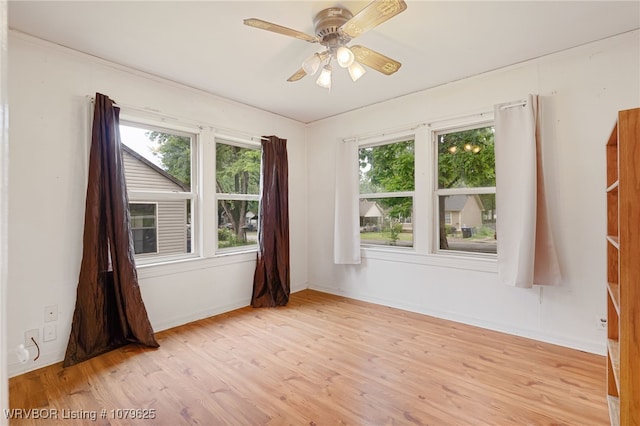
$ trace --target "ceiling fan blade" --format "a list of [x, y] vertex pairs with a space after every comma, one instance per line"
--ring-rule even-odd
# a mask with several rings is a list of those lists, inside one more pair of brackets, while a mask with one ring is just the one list
[[352, 18], [342, 25], [340, 29], [352, 39], [375, 27], [404, 11], [407, 7], [406, 3], [402, 0], [384, 0], [378, 1], [374, 0]]
[[350, 46], [351, 51], [353, 52], [357, 61], [369, 67], [386, 75], [390, 75], [396, 72], [401, 67], [401, 63], [363, 46], [359, 45]]
[[256, 28], [271, 31], [280, 34], [292, 37], [312, 43], [317, 43], [318, 39], [314, 36], [309, 35], [293, 29], [282, 26], [262, 20], [254, 18], [250, 18], [248, 19], [244, 19], [244, 24]]
[[297, 81], [301, 79], [307, 75], [303, 68], [301, 68], [298, 70], [291, 76], [286, 80], [289, 82], [293, 82]]

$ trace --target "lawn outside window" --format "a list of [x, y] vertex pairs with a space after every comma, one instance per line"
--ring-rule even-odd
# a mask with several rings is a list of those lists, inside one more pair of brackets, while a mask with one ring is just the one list
[[359, 150], [360, 187], [359, 204], [360, 230], [361, 246], [380, 246], [404, 248], [413, 248], [413, 219], [415, 184], [415, 144], [414, 139], [404, 139], [378, 143], [374, 145], [360, 145]]
[[495, 256], [497, 250], [496, 227], [497, 213], [495, 207], [496, 188], [495, 183], [494, 127], [491, 121], [467, 126], [439, 130], [433, 132], [436, 162], [436, 187], [434, 193], [434, 217], [437, 224], [434, 234], [435, 253], [463, 253], [467, 255], [488, 256]]

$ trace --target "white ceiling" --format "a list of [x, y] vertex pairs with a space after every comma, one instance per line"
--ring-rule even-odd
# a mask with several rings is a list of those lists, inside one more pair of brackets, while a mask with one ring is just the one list
[[356, 83], [351, 82], [345, 69], [334, 70], [333, 88], [328, 91], [317, 86], [313, 76], [291, 84], [285, 80], [297, 70], [304, 59], [319, 49], [318, 45], [242, 25], [244, 18], [255, 17], [314, 35], [312, 19], [317, 12], [327, 7], [342, 6], [356, 13], [366, 5], [367, 1], [81, 1], [9, 1], [9, 28], [83, 52], [306, 123], [537, 57], [640, 28], [640, 1], [539, 1], [535, 2], [509, 1], [488, 2], [482, 1], [407, 1], [407, 10], [353, 41], [400, 61], [403, 65], [397, 73], [387, 77], [371, 69]]

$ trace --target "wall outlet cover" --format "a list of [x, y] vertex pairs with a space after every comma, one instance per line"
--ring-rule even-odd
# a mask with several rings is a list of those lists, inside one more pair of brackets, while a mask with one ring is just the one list
[[56, 326], [55, 324], [51, 324], [49, 325], [45, 325], [44, 330], [43, 337], [43, 341], [46, 342], [54, 340], [57, 338], [57, 333]]
[[44, 321], [47, 322], [57, 321], [58, 319], [58, 305], [49, 305], [45, 307], [44, 314]]

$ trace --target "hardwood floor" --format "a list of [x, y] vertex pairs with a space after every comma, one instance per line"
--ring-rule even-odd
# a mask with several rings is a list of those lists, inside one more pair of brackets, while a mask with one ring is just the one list
[[[159, 349], [149, 350], [130, 345], [64, 370], [60, 363], [10, 379], [10, 405], [25, 417], [28, 409], [38, 409], [41, 417], [57, 412], [58, 420], [12, 420], [10, 424], [183, 425], [331, 425], [342, 424], [365, 425], [608, 425], [607, 403], [605, 397], [605, 357], [336, 296], [307, 290], [293, 294], [287, 307], [272, 309], [245, 308], [158, 333]], [[146, 415], [155, 419], [131, 419], [132, 415]]]

